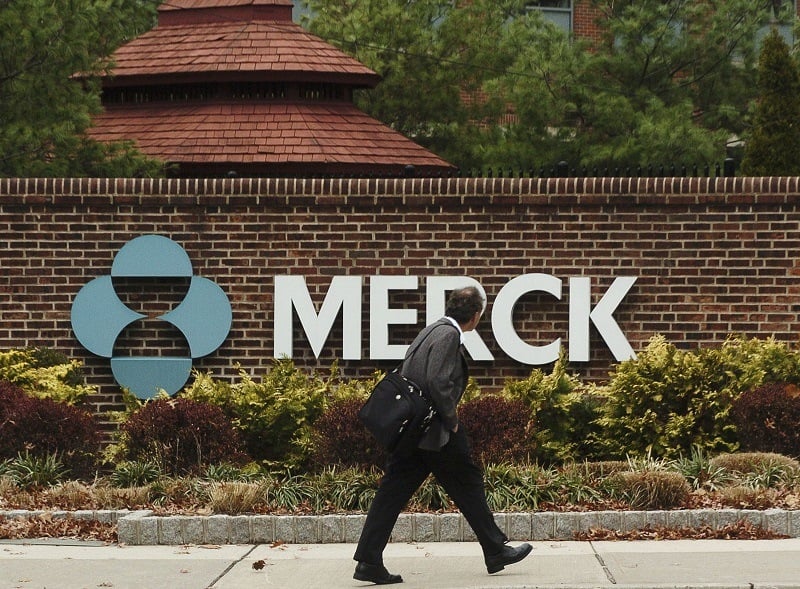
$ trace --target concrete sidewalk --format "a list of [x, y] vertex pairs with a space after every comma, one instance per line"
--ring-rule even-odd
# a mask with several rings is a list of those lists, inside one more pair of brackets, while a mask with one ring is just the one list
[[[622, 589], [768, 589], [800, 589], [800, 539], [746, 541], [696, 540], [622, 542], [583, 542], [561, 541], [535, 542], [531, 557], [492, 576], [486, 573], [478, 544], [469, 542], [395, 543], [388, 545], [384, 561], [389, 571], [403, 575], [402, 587], [422, 589], [567, 589], [611, 588]], [[321, 589], [355, 588], [371, 586], [352, 579], [354, 544], [332, 544], [188, 546], [124, 546], [74, 542], [14, 543], [0, 542], [0, 589], [92, 589], [105, 587], [140, 589], [232, 589], [236, 588]]]

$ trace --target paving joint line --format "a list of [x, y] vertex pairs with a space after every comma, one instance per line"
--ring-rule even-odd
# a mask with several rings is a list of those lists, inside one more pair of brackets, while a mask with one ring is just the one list
[[605, 562], [603, 558], [596, 549], [594, 542], [590, 541], [589, 544], [596, 559], [601, 566], [605, 575], [611, 584], [617, 585], [617, 582], [609, 568]]
[[211, 589], [230, 572], [233, 568], [239, 564], [257, 549], [259, 545], [254, 545], [238, 559], [229, 564], [224, 571], [213, 580], [205, 589]]

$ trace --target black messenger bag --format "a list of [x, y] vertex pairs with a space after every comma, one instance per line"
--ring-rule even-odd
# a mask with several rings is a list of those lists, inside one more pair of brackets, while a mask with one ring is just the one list
[[359, 419], [373, 435], [381, 446], [390, 453], [409, 454], [416, 448], [424, 435], [429, 429], [436, 412], [432, 404], [426, 397], [420, 388], [402, 376], [396, 371], [392, 371], [380, 380], [359, 412]]

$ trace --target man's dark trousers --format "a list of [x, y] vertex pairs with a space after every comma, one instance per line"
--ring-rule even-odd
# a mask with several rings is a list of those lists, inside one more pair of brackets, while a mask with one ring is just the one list
[[459, 509], [475, 533], [485, 554], [495, 554], [501, 550], [507, 538], [497, 525], [486, 501], [482, 470], [471, 459], [467, 434], [460, 428], [459, 432], [451, 433], [449, 442], [438, 452], [418, 449], [411, 455], [403, 457], [391, 456], [387, 462], [385, 473], [375, 498], [372, 503], [354, 556], [355, 560], [372, 564], [382, 564], [382, 554], [399, 515], [415, 492], [431, 472]]

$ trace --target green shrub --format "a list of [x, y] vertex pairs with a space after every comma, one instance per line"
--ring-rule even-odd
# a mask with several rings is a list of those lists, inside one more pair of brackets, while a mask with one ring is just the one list
[[618, 458], [628, 454], [673, 457], [689, 453], [694, 446], [713, 453], [734, 451], [738, 444], [736, 428], [730, 415], [733, 402], [742, 392], [766, 382], [783, 381], [792, 382], [800, 378], [800, 358], [784, 344], [769, 340], [730, 338], [719, 348], [692, 352], [680, 351], [661, 336], [655, 336], [637, 358], [623, 362], [616, 366], [607, 385], [598, 389], [604, 398], [601, 417], [596, 421], [601, 433], [600, 444], [605, 458]]
[[593, 425], [598, 413], [598, 399], [592, 393], [592, 388], [582, 384], [579, 378], [566, 372], [566, 359], [563, 353], [549, 374], [535, 368], [525, 380], [507, 380], [501, 394], [512, 399], [518, 399], [526, 402], [534, 422], [533, 435], [535, 442], [535, 459], [544, 463], [554, 463], [583, 458], [593, 454], [593, 441], [595, 437]]
[[464, 427], [470, 438], [473, 457], [479, 465], [491, 463], [528, 463], [534, 451], [535, 443], [532, 420], [528, 406], [524, 401], [496, 395], [483, 395], [463, 403], [459, 408], [459, 417], [460, 427]]
[[748, 452], [770, 452], [794, 456], [800, 456], [800, 390], [794, 385], [783, 383], [769, 383], [745, 392], [734, 400], [731, 416], [736, 427], [741, 449]]
[[158, 399], [150, 401], [132, 415], [120, 426], [121, 442], [118, 451], [125, 460], [140, 462], [154, 462], [164, 474], [176, 475], [199, 472], [206, 465], [220, 462], [243, 463], [247, 460], [240, 437], [219, 407], [182, 398], [172, 399]]
[[4, 381], [0, 381], [0, 459], [13, 458], [21, 454], [42, 458], [55, 455], [71, 475], [78, 478], [89, 477], [93, 475], [101, 438], [99, 428], [92, 415], [76, 407], [49, 399], [31, 397], [18, 386]]
[[213, 404], [221, 408], [243, 437], [247, 452], [254, 460], [281, 462], [288, 464], [300, 464], [306, 461], [308, 456], [308, 438], [311, 425], [323, 413], [328, 397], [332, 395], [333, 383], [313, 375], [308, 375], [296, 368], [289, 359], [275, 360], [271, 370], [258, 382], [244, 372], [240, 372], [240, 380], [234, 384], [214, 379], [210, 374], [197, 373], [193, 383], [181, 396], [195, 401]]
[[28, 348], [21, 350], [10, 350], [0, 353], [0, 379], [13, 383], [19, 386], [31, 396], [51, 399], [58, 402], [76, 404], [95, 391], [93, 387], [84, 384], [79, 361], [70, 360], [61, 353], [45, 348]]

